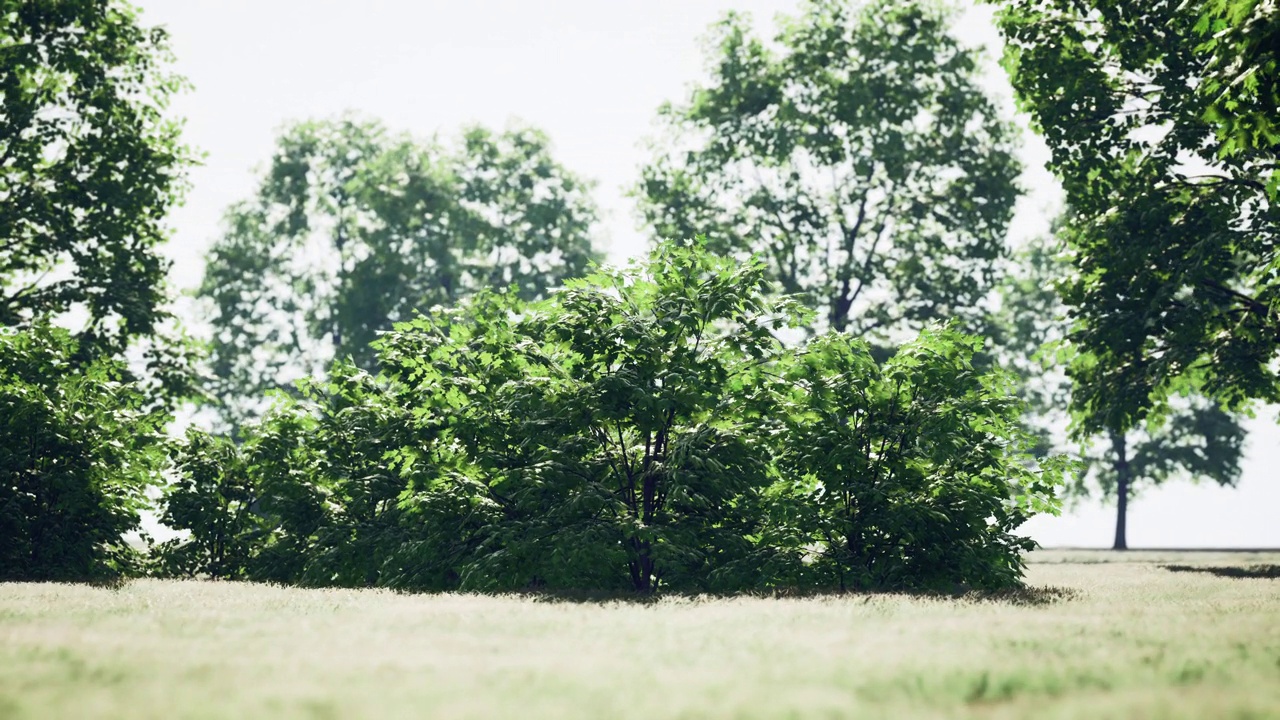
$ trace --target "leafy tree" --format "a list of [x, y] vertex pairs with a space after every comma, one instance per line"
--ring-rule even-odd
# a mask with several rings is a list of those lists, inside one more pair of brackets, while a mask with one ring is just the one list
[[947, 31], [948, 15], [932, 2], [809, 0], [797, 17], [783, 20], [774, 48], [751, 36], [747, 17], [733, 13], [715, 26], [710, 39], [712, 80], [694, 89], [687, 102], [660, 110], [671, 137], [645, 169], [636, 191], [644, 220], [660, 238], [705, 234], [718, 252], [750, 251], [766, 259], [769, 278], [819, 311], [820, 326], [874, 338], [918, 329], [931, 319], [977, 319], [997, 276], [1006, 230], [1018, 195], [1014, 132], [981, 89], [977, 54], [959, 45]]
[[1240, 0], [1124, 2], [1120, 0], [1003, 0], [1000, 24], [1008, 42], [1006, 60], [1017, 94], [1046, 139], [1073, 211], [1065, 232], [1075, 269], [1063, 293], [1072, 315], [1071, 341], [1089, 361], [1074, 364], [1072, 400], [1088, 432], [1124, 433], [1189, 386], [1233, 405], [1252, 399], [1280, 400], [1277, 351], [1280, 346], [1280, 305], [1276, 136], [1274, 123], [1277, 11], [1274, 3]]
[[226, 217], [226, 233], [211, 249], [200, 295], [211, 301], [213, 392], [225, 402], [233, 419], [249, 415], [266, 389], [292, 390], [292, 381], [302, 376], [322, 377], [326, 366], [336, 358], [351, 357], [360, 368], [373, 369], [377, 361], [369, 345], [379, 332], [436, 305], [449, 305], [481, 288], [514, 286], [521, 297], [534, 298], [583, 271], [594, 256], [590, 235], [596, 212], [586, 183], [553, 161], [546, 136], [524, 127], [497, 134], [478, 128], [468, 129], [454, 151], [390, 133], [378, 123], [346, 119], [299, 123], [286, 128], [254, 199], [232, 206]]
[[[1192, 392], [1168, 402], [1159, 416], [1149, 416], [1142, 424], [1130, 430], [1091, 434], [1082, 429], [1088, 426], [1077, 422], [1073, 435], [1083, 443], [1078, 456], [1085, 470], [1065, 487], [1067, 496], [1082, 499], [1097, 495], [1115, 500], [1118, 509], [1113, 549], [1127, 549], [1126, 520], [1128, 502], [1146, 487], [1158, 486], [1172, 479], [1209, 480], [1225, 487], [1238, 481], [1245, 433], [1238, 416]], [[1028, 421], [1039, 430], [1046, 446], [1071, 423], [1069, 404], [1072, 382], [1061, 370], [1073, 362], [1087, 362], [1063, 342], [1068, 333], [1067, 311], [1056, 289], [1070, 269], [1058, 248], [1043, 240], [1033, 242], [1019, 252], [1015, 268], [1004, 282], [995, 353], [1001, 363], [1021, 375], [1021, 390], [1029, 405]]]
[[55, 581], [109, 580], [135, 569], [135, 558], [123, 535], [138, 528], [140, 510], [149, 506], [145, 490], [158, 483], [163, 457], [160, 447], [167, 414], [143, 411], [147, 398], [135, 384], [120, 382], [125, 370], [120, 361], [105, 357], [77, 366], [78, 344], [66, 330], [37, 325], [25, 331], [0, 333], [0, 580]]
[[[79, 363], [103, 356], [120, 357], [135, 341], [156, 335], [164, 318], [166, 262], [157, 251], [166, 234], [161, 221], [179, 196], [192, 155], [179, 141], [179, 123], [164, 114], [169, 99], [184, 83], [165, 69], [170, 57], [164, 30], [139, 26], [136, 9], [122, 0], [30, 0], [0, 3], [0, 223], [0, 326], [27, 328], [61, 315], [82, 326], [75, 334]], [[151, 352], [154, 370], [174, 369], [173, 353]]]
[[[0, 579], [99, 580], [134, 570], [134, 556], [122, 536], [138, 526], [138, 512], [147, 506], [145, 491], [158, 480], [163, 425], [174, 400], [189, 391], [191, 350], [169, 334], [164, 279], [168, 266], [157, 250], [165, 238], [163, 216], [178, 199], [192, 154], [179, 140], [179, 123], [165, 116], [168, 99], [185, 84], [165, 68], [170, 59], [165, 31], [140, 26], [135, 8], [120, 0], [34, 0], [0, 3], [0, 334]], [[74, 332], [49, 328], [52, 322], [74, 327]]]

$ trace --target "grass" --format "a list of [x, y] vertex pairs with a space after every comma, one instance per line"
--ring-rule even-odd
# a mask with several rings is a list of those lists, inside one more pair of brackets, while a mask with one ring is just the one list
[[0, 584], [0, 718], [704, 718], [972, 717], [977, 718], [1280, 718], [1280, 584], [1269, 569], [1280, 563], [1280, 554], [1043, 552], [1033, 557], [1028, 580], [1043, 591], [1003, 600], [964, 600], [881, 595], [797, 599], [665, 600], [652, 604], [550, 602], [518, 597], [413, 596], [374, 591], [316, 591], [230, 583], [138, 581], [116, 590], [72, 585]]

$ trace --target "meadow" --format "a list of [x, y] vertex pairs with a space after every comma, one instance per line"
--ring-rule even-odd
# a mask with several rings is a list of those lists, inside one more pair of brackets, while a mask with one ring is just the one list
[[0, 584], [0, 718], [586, 718], [1014, 718], [1280, 718], [1280, 552], [1237, 553], [1041, 551], [1031, 556], [1028, 593], [998, 598], [950, 598], [883, 594], [792, 598], [667, 598], [652, 602], [576, 602], [519, 596], [408, 595], [382, 591], [300, 589], [226, 582], [141, 580], [115, 588], [50, 584]]

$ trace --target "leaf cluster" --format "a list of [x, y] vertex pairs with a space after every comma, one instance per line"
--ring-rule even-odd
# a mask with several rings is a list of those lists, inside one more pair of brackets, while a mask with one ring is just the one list
[[156, 335], [168, 314], [163, 310], [168, 263], [157, 250], [166, 237], [163, 218], [180, 198], [186, 170], [194, 154], [179, 141], [180, 124], [165, 114], [169, 98], [185, 85], [166, 69], [170, 58], [165, 31], [138, 25], [136, 8], [119, 0], [35, 0], [0, 3], [0, 326], [29, 327], [70, 312], [82, 326], [76, 334], [81, 362], [104, 356], [120, 357], [138, 340]]

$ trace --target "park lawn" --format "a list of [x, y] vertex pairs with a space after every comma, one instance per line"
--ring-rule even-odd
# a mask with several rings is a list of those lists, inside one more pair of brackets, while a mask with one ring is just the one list
[[897, 718], [901, 717], [1048, 718], [1280, 718], [1280, 553], [1100, 553], [1055, 551], [1033, 556], [1027, 580], [1043, 590], [1031, 602], [868, 595], [798, 599], [675, 599], [649, 603], [573, 603], [511, 597], [402, 595], [383, 591], [309, 590], [223, 582], [137, 581], [118, 589], [42, 584], [0, 584], [0, 718], [650, 718]]

